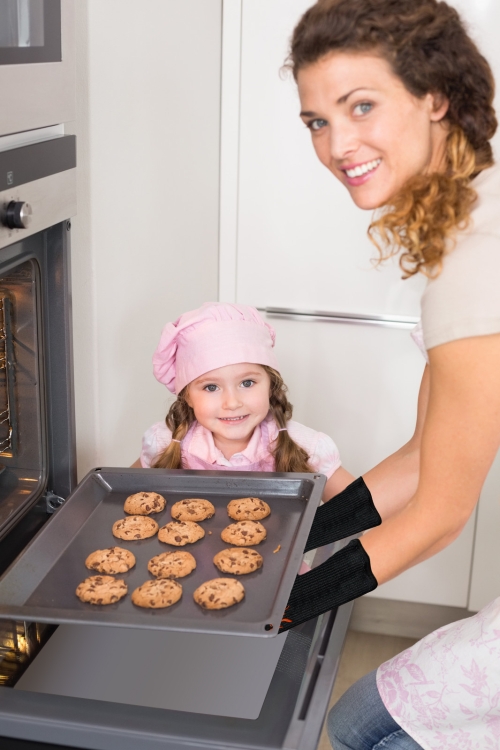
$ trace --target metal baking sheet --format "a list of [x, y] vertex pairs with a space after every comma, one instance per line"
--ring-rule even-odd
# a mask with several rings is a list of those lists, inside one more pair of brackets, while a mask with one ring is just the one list
[[[272, 637], [277, 634], [290, 591], [300, 566], [307, 537], [326, 480], [323, 475], [307, 474], [189, 471], [150, 469], [103, 468], [92, 470], [0, 580], [0, 618], [41, 622], [107, 625], [128, 627]], [[177, 500], [188, 497], [205, 497], [217, 508], [214, 517], [201, 523], [206, 533], [203, 539], [182, 548], [190, 551], [197, 560], [197, 569], [179, 581], [184, 586], [181, 601], [166, 609], [152, 610], [139, 608], [132, 604], [130, 594], [138, 586], [152, 578], [147, 569], [148, 559], [162, 552], [178, 548], [160, 542], [157, 537], [129, 542], [117, 539], [111, 533], [112, 523], [125, 516], [123, 505], [127, 495], [142, 491], [155, 491], [165, 496], [168, 505], [163, 512], [153, 516], [161, 526], [171, 520], [170, 509]], [[256, 547], [264, 559], [263, 568], [253, 573], [238, 577], [246, 588], [243, 602], [225, 610], [213, 611], [201, 609], [193, 600], [193, 592], [203, 582], [223, 575], [213, 564], [214, 554], [229, 546], [220, 539], [220, 533], [230, 522], [226, 508], [230, 499], [248, 496], [261, 497], [271, 506], [271, 515], [262, 521], [267, 531], [267, 539]], [[115, 545], [130, 549], [136, 557], [136, 567], [119, 577], [127, 582], [129, 594], [114, 605], [96, 606], [81, 602], [75, 595], [76, 586], [93, 572], [86, 568], [84, 562], [89, 552]]]

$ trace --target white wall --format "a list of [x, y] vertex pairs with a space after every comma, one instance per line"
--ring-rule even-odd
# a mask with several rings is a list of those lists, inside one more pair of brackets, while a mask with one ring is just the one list
[[153, 422], [165, 417], [168, 392], [152, 377], [151, 358], [164, 323], [207, 300], [217, 299], [221, 16], [221, 0], [147, 0], [147, 4], [130, 0], [77, 0], [77, 122], [79, 175], [78, 216], [74, 219], [72, 239], [75, 384], [79, 477], [95, 465], [128, 465], [138, 457], [142, 432]]

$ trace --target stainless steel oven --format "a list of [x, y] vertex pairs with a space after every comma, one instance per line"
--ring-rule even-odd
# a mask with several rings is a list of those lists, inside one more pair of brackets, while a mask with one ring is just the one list
[[[71, 304], [69, 267], [70, 219], [76, 212], [76, 146], [74, 136], [62, 136], [18, 147], [0, 149], [0, 574], [23, 548], [35, 531], [45, 523], [51, 512], [72, 490], [76, 482], [76, 469], [71, 359]], [[7, 685], [15, 682], [52, 629], [33, 623], [4, 621], [0, 626], [0, 684]]]
[[0, 0], [0, 89], [3, 93], [3, 102], [0, 111], [0, 136], [64, 123], [75, 119], [74, 71], [75, 67], [74, 40], [74, 0]]

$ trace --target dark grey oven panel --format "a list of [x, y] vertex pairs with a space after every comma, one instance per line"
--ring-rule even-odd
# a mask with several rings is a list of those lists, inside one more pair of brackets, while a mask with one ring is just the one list
[[76, 136], [63, 136], [61, 137], [43, 141], [3, 151], [0, 151], [0, 191], [16, 188], [22, 185], [72, 169], [76, 168]]
[[12, 65], [34, 63], [56, 62], [61, 60], [61, 0], [3, 0], [0, 4], [0, 65]]

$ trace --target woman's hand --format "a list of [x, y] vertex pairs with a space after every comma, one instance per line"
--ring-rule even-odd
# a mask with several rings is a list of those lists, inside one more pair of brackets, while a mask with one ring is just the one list
[[391, 579], [416, 563], [426, 559], [450, 544], [460, 533], [474, 509], [486, 477], [500, 444], [500, 333], [458, 340], [430, 349], [429, 396], [421, 437], [420, 456], [420, 475], [417, 489], [408, 503], [385, 520], [382, 525], [363, 536], [362, 544], [370, 558], [372, 570], [378, 582], [382, 583]]

